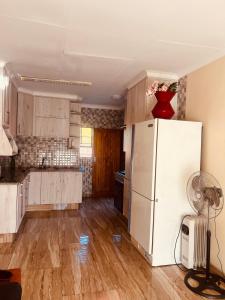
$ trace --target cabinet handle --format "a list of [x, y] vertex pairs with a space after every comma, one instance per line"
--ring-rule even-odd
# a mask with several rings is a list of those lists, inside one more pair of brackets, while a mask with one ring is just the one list
[[153, 124], [148, 124], [148, 127], [153, 127]]

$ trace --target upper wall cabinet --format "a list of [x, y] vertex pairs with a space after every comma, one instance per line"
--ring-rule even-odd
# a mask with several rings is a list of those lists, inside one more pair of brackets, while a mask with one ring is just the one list
[[33, 136], [46, 137], [54, 137], [65, 138], [69, 138], [69, 120], [67, 119], [53, 118], [39, 117], [35, 117], [35, 123], [33, 129]]
[[18, 149], [15, 142], [16, 131], [17, 109], [17, 91], [13, 83], [9, 80], [9, 76], [7, 75], [6, 71], [1, 69], [0, 71], [0, 75], [6, 85], [1, 86], [0, 93], [0, 155], [5, 156], [10, 156], [18, 153]]
[[34, 105], [33, 96], [29, 94], [20, 93], [19, 91], [18, 96], [18, 108], [17, 127], [17, 133], [18, 135], [27, 136], [32, 136], [33, 134], [33, 115]]
[[146, 77], [128, 90], [127, 95], [126, 109], [125, 118], [125, 124], [128, 125], [134, 124], [134, 123], [142, 121], [147, 120], [151, 117], [150, 110], [150, 105], [149, 100], [146, 94], [147, 87], [149, 83], [149, 79], [150, 78]]
[[35, 116], [37, 117], [41, 117], [56, 118], [69, 119], [69, 104], [70, 106], [69, 100], [55, 98], [39, 97], [34, 97], [35, 107]]
[[2, 112], [3, 112], [2, 117], [2, 124], [4, 128], [9, 129], [12, 135], [15, 136], [16, 136], [16, 130], [17, 110], [17, 91], [13, 83], [9, 80], [8, 84], [5, 88], [3, 92], [3, 103]]
[[19, 93], [18, 102], [18, 119], [17, 134], [24, 136], [53, 137], [64, 138], [69, 138], [70, 116], [70, 99], [63, 99], [48, 97], [33, 96], [29, 94]]
[[69, 138], [69, 127], [70, 105], [70, 101], [66, 99], [53, 98], [43, 97], [34, 97], [34, 112], [35, 116], [34, 120], [33, 133], [34, 136], [49, 137], [56, 137]]

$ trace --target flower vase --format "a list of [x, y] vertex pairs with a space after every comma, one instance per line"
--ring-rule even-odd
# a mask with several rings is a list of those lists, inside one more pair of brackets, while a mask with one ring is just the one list
[[170, 102], [176, 93], [175, 92], [167, 91], [157, 91], [155, 94], [155, 96], [157, 100], [157, 102], [155, 106], [152, 111], [152, 114], [154, 118], [170, 119], [173, 117], [174, 113], [174, 111], [170, 103]]

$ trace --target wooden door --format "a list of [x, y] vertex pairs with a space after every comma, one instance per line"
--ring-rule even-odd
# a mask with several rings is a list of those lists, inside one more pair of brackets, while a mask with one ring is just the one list
[[94, 129], [94, 152], [93, 175], [93, 197], [112, 197], [114, 188], [114, 173], [120, 169], [120, 159], [122, 143], [122, 136], [123, 132], [121, 130], [111, 129]]

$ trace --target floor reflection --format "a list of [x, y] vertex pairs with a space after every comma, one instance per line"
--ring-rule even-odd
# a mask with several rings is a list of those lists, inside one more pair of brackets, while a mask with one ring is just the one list
[[86, 263], [88, 258], [89, 242], [89, 236], [84, 234], [80, 236], [80, 249], [78, 253], [79, 257], [81, 263]]
[[112, 240], [114, 244], [120, 244], [121, 242], [121, 234], [113, 234], [112, 236]]

